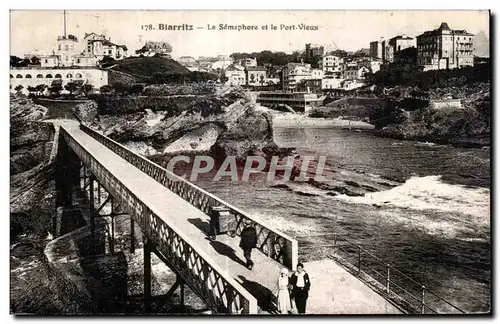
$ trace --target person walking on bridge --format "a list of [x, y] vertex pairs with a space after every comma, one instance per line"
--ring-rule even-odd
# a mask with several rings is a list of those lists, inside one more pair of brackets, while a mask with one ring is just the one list
[[257, 233], [255, 228], [251, 220], [245, 219], [244, 222], [244, 228], [241, 233], [241, 240], [239, 246], [243, 250], [246, 261], [246, 265], [248, 269], [252, 270], [254, 264], [251, 259], [251, 255], [252, 249], [256, 247], [257, 243]]
[[305, 271], [302, 263], [297, 263], [297, 270], [290, 278], [290, 283], [292, 286], [292, 297], [295, 301], [296, 306], [298, 314], [305, 314], [306, 304], [310, 287], [310, 280], [308, 275]]

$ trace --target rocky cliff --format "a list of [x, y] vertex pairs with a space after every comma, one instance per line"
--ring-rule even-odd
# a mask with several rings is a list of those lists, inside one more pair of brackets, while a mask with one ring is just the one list
[[438, 109], [426, 106], [413, 108], [396, 103], [387, 107], [376, 116], [371, 117], [379, 122], [376, 134], [381, 136], [402, 139], [425, 141], [462, 146], [481, 147], [490, 145], [491, 102], [490, 98], [489, 83], [484, 83], [471, 86], [447, 89], [437, 89], [433, 91], [441, 93], [440, 98], [452, 92], [454, 97], [461, 99], [462, 108], [447, 107]]
[[[255, 104], [244, 90], [236, 88], [224, 88], [207, 93], [191, 93], [184, 91], [179, 94], [143, 99], [136, 98], [118, 99], [124, 102], [134, 102], [133, 106], [126, 109], [122, 107], [120, 113], [110, 113], [109, 101], [103, 100], [78, 106], [76, 112], [93, 127], [104, 132], [108, 136], [118, 141], [141, 154], [148, 155], [169, 154], [183, 152], [187, 153], [203, 152], [222, 156], [233, 155], [242, 160], [248, 155], [261, 154], [268, 154], [276, 151], [277, 147], [272, 138], [272, 117], [267, 113], [255, 109]], [[154, 107], [149, 105], [154, 98]]]

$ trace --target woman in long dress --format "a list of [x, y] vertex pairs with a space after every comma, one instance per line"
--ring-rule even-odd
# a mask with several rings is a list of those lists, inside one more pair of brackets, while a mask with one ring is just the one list
[[276, 293], [278, 302], [277, 304], [279, 313], [284, 314], [288, 314], [292, 309], [289, 290], [289, 284], [288, 269], [283, 268], [280, 273], [277, 283], [277, 289]]

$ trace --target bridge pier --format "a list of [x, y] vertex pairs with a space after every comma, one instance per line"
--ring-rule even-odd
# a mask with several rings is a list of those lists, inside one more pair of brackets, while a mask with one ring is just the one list
[[65, 213], [71, 211], [73, 207], [73, 195], [76, 185], [78, 182], [78, 175], [80, 162], [76, 154], [71, 150], [69, 148], [64, 140], [60, 140], [57, 153], [55, 167], [56, 207], [56, 212], [54, 217], [52, 226], [53, 228], [54, 238], [58, 237], [66, 233], [61, 233], [62, 222], [62, 218]]
[[135, 222], [131, 216], [130, 219], [130, 253], [135, 253]]
[[145, 235], [143, 238], [144, 246], [143, 250], [144, 256], [144, 306], [145, 312], [151, 312], [151, 254], [153, 250], [153, 247], [149, 239]]
[[89, 207], [90, 227], [91, 236], [90, 241], [90, 250], [92, 254], [95, 254], [96, 250], [96, 243], [95, 222], [95, 212], [94, 191], [94, 177], [92, 174], [89, 178], [90, 183], [89, 184], [89, 203], [90, 209]]

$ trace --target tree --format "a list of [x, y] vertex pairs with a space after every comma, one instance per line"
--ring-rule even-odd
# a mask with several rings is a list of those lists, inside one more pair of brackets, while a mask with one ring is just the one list
[[79, 87], [77, 83], [73, 82], [68, 82], [65, 86], [64, 88], [71, 93], [69, 94], [72, 95], [74, 91], [76, 91], [78, 88]]
[[37, 88], [32, 86], [28, 86], [27, 89], [30, 93], [36, 92], [37, 90]]
[[221, 83], [225, 83], [230, 79], [224, 75], [222, 75], [220, 79], [221, 81]]
[[40, 84], [35, 87], [37, 92], [43, 92], [48, 86], [44, 84]]
[[121, 94], [125, 94], [130, 88], [125, 84], [121, 82], [116, 82], [112, 84], [112, 88], [114, 89], [116, 93]]
[[33, 65], [40, 65], [41, 63], [39, 58], [35, 56], [31, 57], [30, 63]]
[[60, 92], [63, 88], [61, 83], [57, 83], [53, 82], [51, 86], [50, 88], [49, 86], [49, 91], [53, 94], [59, 95]]
[[114, 89], [109, 85], [104, 85], [100, 87], [100, 92], [103, 93], [109, 93]]
[[108, 67], [115, 64], [116, 62], [112, 57], [108, 56], [104, 56], [98, 63], [100, 66], [104, 67]]
[[25, 67], [28, 65], [26, 61], [26, 60], [20, 58], [16, 56], [11, 55], [10, 58], [10, 67]]
[[130, 88], [130, 93], [133, 94], [138, 95], [142, 93], [144, 89], [144, 86], [141, 84], [133, 84]]
[[22, 85], [18, 85], [13, 89], [17, 92], [20, 92], [24, 87]]
[[82, 90], [87, 97], [90, 92], [91, 92], [94, 87], [92, 84], [89, 84], [87, 83], [82, 86]]

